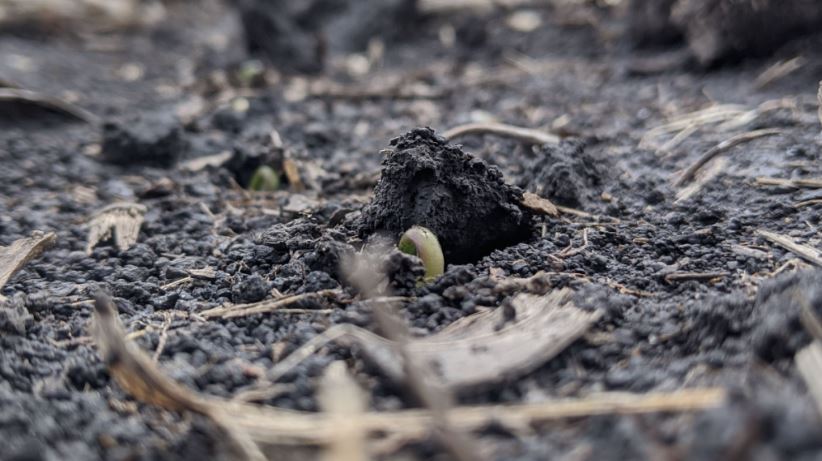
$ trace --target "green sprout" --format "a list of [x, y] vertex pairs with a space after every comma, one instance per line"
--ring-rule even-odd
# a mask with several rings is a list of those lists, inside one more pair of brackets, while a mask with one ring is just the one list
[[269, 192], [278, 190], [280, 185], [280, 181], [278, 173], [272, 168], [266, 165], [261, 165], [255, 171], [251, 178], [248, 186], [249, 190], [256, 191], [262, 191]]
[[407, 254], [418, 256], [422, 261], [425, 271], [424, 281], [429, 282], [444, 273], [444, 258], [442, 249], [436, 236], [432, 231], [424, 227], [418, 226], [413, 226], [403, 234], [398, 244], [399, 250]]

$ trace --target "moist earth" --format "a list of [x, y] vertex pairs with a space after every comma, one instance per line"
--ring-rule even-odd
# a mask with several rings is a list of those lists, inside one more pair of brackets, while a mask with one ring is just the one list
[[532, 213], [520, 205], [522, 193], [519, 189], [505, 183], [499, 170], [451, 145], [428, 128], [414, 130], [390, 141], [391, 148], [382, 164], [381, 177], [375, 188], [373, 201], [363, 209], [359, 233], [364, 236], [380, 231], [388, 231], [394, 238], [415, 224], [432, 230], [439, 240], [447, 261], [454, 263], [474, 262], [494, 250], [527, 240], [533, 232]]
[[[459, 392], [458, 404], [524, 403], [552, 398], [583, 398], [601, 391], [656, 392], [717, 386], [729, 390], [729, 399], [717, 409], [665, 414], [592, 416], [522, 428], [493, 425], [476, 436], [495, 459], [818, 459], [822, 453], [818, 408], [796, 368], [792, 355], [811, 340], [798, 319], [805, 306], [822, 314], [821, 270], [765, 239], [757, 231], [772, 231], [819, 250], [820, 189], [759, 185], [757, 176], [791, 179], [822, 177], [822, 154], [816, 95], [822, 60], [820, 35], [803, 37], [764, 57], [744, 59], [709, 72], [685, 65], [638, 74], [630, 70], [637, 59], [658, 59], [669, 50], [635, 51], [613, 32], [623, 23], [614, 10], [594, 5], [570, 12], [555, 5], [525, 9], [541, 26], [528, 32], [507, 9], [434, 13], [399, 37], [368, 32], [386, 45], [382, 57], [342, 46], [318, 60], [311, 42], [291, 67], [265, 67], [248, 80], [249, 53], [260, 53], [239, 28], [245, 11], [216, 2], [167, 2], [167, 20], [152, 26], [98, 34], [51, 32], [41, 35], [0, 34], [0, 80], [68, 100], [102, 118], [104, 126], [66, 119], [29, 103], [0, 130], [0, 244], [8, 245], [39, 230], [57, 233], [56, 245], [14, 275], [2, 289], [0, 330], [0, 459], [205, 459], [221, 457], [224, 435], [206, 419], [138, 403], [113, 381], [90, 338], [91, 296], [99, 288], [111, 293], [128, 332], [171, 378], [196, 391], [227, 399], [269, 382], [267, 371], [293, 351], [337, 324], [374, 329], [371, 306], [349, 282], [350, 256], [364, 252], [383, 231], [391, 244], [411, 224], [426, 224], [438, 231], [448, 253], [446, 272], [431, 284], [419, 286], [420, 262], [393, 250], [377, 256], [394, 295], [404, 299], [400, 311], [415, 335], [428, 335], [472, 313], [504, 306], [516, 292], [572, 288], [578, 307], [604, 313], [589, 332], [554, 358], [523, 377]], [[279, 378], [280, 390], [256, 403], [317, 412], [316, 385], [329, 362], [343, 359], [367, 394], [373, 412], [417, 406], [355, 347], [331, 343]], [[105, 242], [86, 254], [87, 219], [107, 205], [126, 199], [147, 207], [137, 243], [124, 252]], [[560, 145], [536, 146], [481, 134], [447, 142], [435, 135], [460, 124], [492, 120], [563, 134]], [[712, 147], [738, 133], [777, 127], [780, 135], [750, 141], [724, 153], [696, 175], [701, 187], [687, 194], [673, 184], [679, 173]], [[336, 296], [305, 298], [287, 310], [230, 319], [202, 318], [200, 312], [229, 303], [246, 303], [335, 289]], [[738, 115], [672, 140], [677, 133], [658, 137], [659, 127], [674, 117], [721, 105]], [[518, 205], [524, 190], [576, 209], [556, 217], [533, 216]], [[251, 174], [262, 163], [280, 170], [284, 190], [255, 193], [244, 189]], [[776, 62], [794, 58], [800, 49], [805, 65], [763, 86], [753, 82]], [[443, 455], [435, 439], [400, 446], [401, 454], [423, 458]], [[281, 41], [268, 52], [274, 63], [292, 60]], [[286, 158], [298, 166], [300, 185], [286, 174]], [[196, 168], [190, 161], [218, 158]]]

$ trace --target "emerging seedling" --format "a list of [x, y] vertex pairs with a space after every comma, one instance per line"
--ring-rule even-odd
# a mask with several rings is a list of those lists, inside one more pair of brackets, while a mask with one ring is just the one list
[[425, 271], [424, 281], [429, 282], [439, 276], [444, 272], [444, 258], [442, 250], [436, 235], [430, 230], [424, 227], [418, 226], [413, 226], [403, 234], [398, 244], [399, 250], [407, 254], [416, 255], [422, 260]]
[[260, 165], [254, 173], [251, 178], [248, 186], [249, 190], [256, 191], [262, 191], [269, 192], [278, 190], [280, 185], [279, 175], [274, 169], [266, 165]]

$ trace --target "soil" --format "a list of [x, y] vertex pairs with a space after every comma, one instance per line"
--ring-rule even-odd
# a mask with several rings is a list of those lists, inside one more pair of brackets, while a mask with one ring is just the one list
[[[361, 251], [383, 230], [393, 239], [413, 221], [428, 219], [446, 248], [446, 273], [429, 285], [418, 285], [419, 261], [394, 251], [383, 255], [393, 294], [409, 298], [400, 309], [415, 335], [427, 335], [481, 309], [503, 307], [512, 293], [497, 289], [502, 280], [547, 272], [548, 288], [572, 287], [579, 307], [605, 313], [587, 335], [527, 376], [460, 392], [458, 403], [517, 403], [611, 391], [643, 392], [719, 386], [731, 393], [723, 407], [705, 411], [635, 416], [601, 415], [520, 429], [491, 427], [477, 436], [494, 459], [817, 459], [822, 457], [822, 420], [792, 357], [811, 340], [798, 319], [803, 305], [822, 315], [822, 272], [755, 233], [764, 228], [820, 250], [821, 189], [757, 185], [755, 177], [822, 178], [822, 147], [816, 97], [822, 65], [822, 35], [809, 35], [786, 43], [766, 57], [745, 58], [709, 72], [686, 64], [637, 68], [637, 63], [662, 62], [672, 49], [638, 51], [614, 33], [625, 20], [606, 7], [528, 7], [541, 26], [525, 31], [506, 9], [397, 16], [407, 2], [384, 2], [397, 27], [376, 21], [354, 34], [344, 26], [363, 12], [342, 2], [305, 2], [318, 9], [292, 12], [305, 19], [267, 27], [298, 41], [260, 50], [248, 23], [249, 1], [237, 9], [217, 2], [167, 2], [167, 19], [150, 27], [90, 34], [0, 34], [0, 80], [73, 102], [104, 120], [100, 127], [29, 104], [3, 120], [0, 135], [0, 246], [43, 230], [57, 233], [57, 244], [12, 277], [0, 293], [7, 298], [0, 312], [0, 459], [209, 459], [218, 457], [222, 434], [208, 420], [135, 402], [113, 381], [88, 337], [92, 295], [99, 287], [114, 296], [122, 320], [141, 348], [157, 355], [161, 368], [183, 386], [227, 399], [266, 381], [266, 369], [333, 325], [347, 323], [374, 330], [370, 307], [349, 282], [348, 256]], [[316, 412], [318, 379], [329, 362], [345, 359], [376, 411], [415, 406], [415, 401], [353, 348], [330, 344], [282, 377], [283, 392], [260, 403]], [[125, 251], [105, 243], [86, 254], [87, 219], [106, 205], [122, 200], [142, 203], [148, 210], [136, 245]], [[652, 130], [673, 117], [718, 104], [733, 104], [750, 111], [733, 126], [706, 125], [666, 151]], [[553, 131], [566, 138], [557, 146], [533, 146], [492, 136], [472, 136], [448, 144], [436, 135], [455, 125], [489, 120]], [[206, 321], [197, 313], [228, 303], [243, 303], [339, 288], [340, 296], [300, 302], [299, 310]], [[740, 132], [779, 127], [780, 134], [750, 141], [726, 152], [701, 170], [715, 173], [687, 198], [671, 181], [710, 148]], [[587, 213], [534, 217], [517, 203], [524, 190]], [[242, 188], [261, 163], [282, 171], [282, 191], [255, 194]], [[756, 79], [775, 62], [802, 56], [802, 67], [763, 85]], [[424, 458], [445, 455], [433, 438], [400, 449], [404, 455]], [[219, 154], [224, 164], [193, 168], [191, 162]], [[712, 277], [671, 277], [685, 273], [717, 273]], [[281, 21], [276, 14], [258, 14], [259, 21]], [[307, 30], [325, 31], [307, 40]]]

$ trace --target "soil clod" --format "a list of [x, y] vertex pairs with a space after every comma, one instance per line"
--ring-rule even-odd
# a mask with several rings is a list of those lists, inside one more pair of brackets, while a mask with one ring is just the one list
[[136, 115], [121, 121], [107, 121], [103, 126], [102, 157], [109, 162], [122, 165], [137, 164], [147, 164], [163, 166], [171, 166], [183, 155], [186, 148], [186, 143], [180, 124], [170, 112], [159, 112]]
[[461, 263], [474, 261], [494, 250], [527, 240], [532, 234], [531, 211], [521, 207], [522, 190], [505, 183], [499, 170], [463, 151], [459, 146], [451, 145], [429, 128], [419, 128], [391, 141], [392, 150], [383, 162], [382, 176], [375, 189], [374, 199], [363, 211], [360, 233], [364, 235], [378, 231], [387, 231], [396, 235], [415, 225], [425, 226], [436, 234], [442, 246], [447, 263]]
[[529, 189], [557, 204], [573, 207], [583, 207], [600, 197], [606, 173], [601, 161], [587, 152], [585, 142], [578, 140], [568, 140], [561, 142], [558, 146], [544, 145], [539, 150], [539, 155], [532, 163], [530, 170], [532, 175], [527, 184]]

